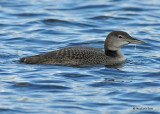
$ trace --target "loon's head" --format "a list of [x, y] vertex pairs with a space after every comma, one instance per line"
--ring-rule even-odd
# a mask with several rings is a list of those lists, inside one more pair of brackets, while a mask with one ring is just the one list
[[144, 44], [146, 43], [140, 40], [138, 40], [136, 39], [131, 37], [128, 33], [121, 31], [112, 31], [107, 37], [105, 41], [105, 50], [107, 47], [107, 49], [115, 51], [120, 49], [122, 47], [128, 44]]

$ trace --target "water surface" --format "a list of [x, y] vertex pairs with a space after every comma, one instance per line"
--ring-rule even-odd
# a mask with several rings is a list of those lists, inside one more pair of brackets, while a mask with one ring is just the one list
[[[115, 114], [126, 113], [132, 114], [160, 113], [160, 56], [159, 52], [160, 46], [160, 4], [159, 0], [153, 0], [149, 1], [143, 0], [99, 0], [95, 1], [89, 0], [62, 0], [58, 1], [52, 0], [13, 0], [0, 0], [0, 83], [0, 114], [23, 114], [27, 113], [36, 114], [65, 114], [69, 113], [80, 114], [92, 113], [97, 114]], [[123, 51], [128, 60], [121, 68], [109, 68], [101, 65], [89, 67], [74, 67], [50, 65], [32, 65], [20, 63], [18, 62], [19, 58], [40, 54], [54, 50], [74, 46], [89, 46], [103, 49], [104, 40], [108, 33], [114, 30], [120, 30], [128, 32], [131, 36], [144, 41], [148, 43], [145, 45], [129, 45], [124, 47]]]

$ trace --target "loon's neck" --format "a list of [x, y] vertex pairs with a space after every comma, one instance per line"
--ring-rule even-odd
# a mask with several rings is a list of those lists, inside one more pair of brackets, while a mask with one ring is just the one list
[[119, 57], [122, 58], [120, 57], [124, 58], [124, 56], [121, 50], [122, 49], [114, 50], [105, 49], [105, 53], [107, 56], [114, 57]]

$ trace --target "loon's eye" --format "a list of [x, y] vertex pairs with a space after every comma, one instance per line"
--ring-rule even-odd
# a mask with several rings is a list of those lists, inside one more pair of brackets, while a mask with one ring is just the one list
[[118, 35], [118, 38], [123, 38], [122, 35]]

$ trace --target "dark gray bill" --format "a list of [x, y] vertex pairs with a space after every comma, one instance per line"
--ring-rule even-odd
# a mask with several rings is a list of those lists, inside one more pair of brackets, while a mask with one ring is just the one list
[[130, 38], [132, 39], [129, 39], [129, 43], [132, 44], [147, 44], [145, 42], [134, 38]]

